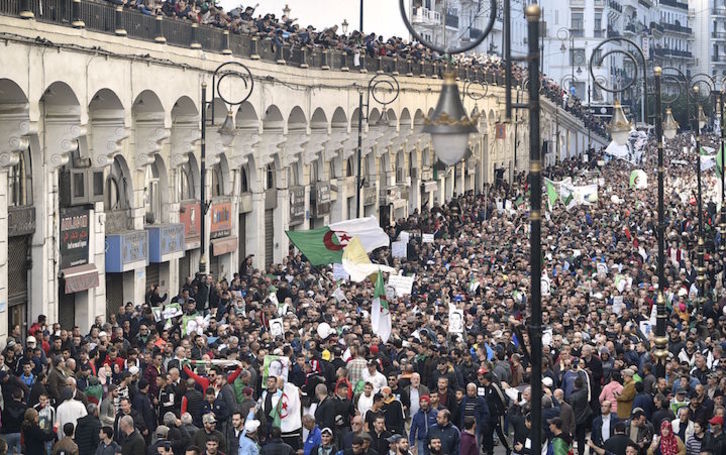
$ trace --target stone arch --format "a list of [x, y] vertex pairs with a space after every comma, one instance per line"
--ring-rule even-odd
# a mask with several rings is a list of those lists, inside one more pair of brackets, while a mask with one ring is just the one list
[[[381, 113], [378, 109], [374, 107], [369, 111], [368, 118], [368, 123], [371, 125], [375, 125], [380, 118], [381, 117]], [[357, 121], [357, 117], [355, 120]]]
[[144, 113], [146, 112], [151, 113], [164, 112], [165, 110], [160, 98], [156, 93], [150, 90], [144, 90], [136, 96], [133, 105], [133, 113]]
[[[334, 111], [331, 121], [331, 125], [339, 126], [343, 126], [347, 128], [348, 123], [347, 116], [344, 109], [341, 107], [337, 107]], [[356, 126], [357, 124], [357, 117], [356, 119]]]
[[7, 200], [8, 206], [30, 205], [34, 202], [32, 196], [33, 190], [32, 178], [33, 174], [33, 160], [41, 158], [37, 135], [31, 135], [28, 100], [22, 88], [10, 79], [0, 79], [0, 167], [8, 169], [8, 183]]
[[237, 111], [235, 119], [235, 124], [238, 129], [253, 130], [259, 129], [260, 123], [259, 117], [253, 105], [247, 101], [241, 105]]
[[404, 108], [401, 113], [400, 119], [399, 122], [401, 130], [410, 129], [408, 130], [412, 129], [413, 125], [413, 120], [408, 109], [409, 108]]
[[275, 105], [271, 105], [265, 110], [265, 115], [263, 119], [263, 130], [280, 130], [284, 128], [284, 120], [281, 112], [279, 108]]
[[[314, 111], [310, 121], [310, 126], [311, 130], [320, 130], [324, 129], [327, 130], [328, 126], [328, 121], [325, 112], [322, 108], [318, 108]], [[343, 117], [343, 123], [347, 123], [345, 117]], [[336, 108], [336, 113], [338, 112]]]
[[88, 146], [92, 161], [92, 165], [96, 167], [104, 167], [110, 164], [114, 155], [122, 151], [121, 142], [128, 134], [125, 125], [125, 111], [122, 101], [115, 92], [106, 87], [97, 91], [92, 97], [88, 107], [89, 126], [87, 138]]
[[307, 128], [307, 120], [305, 115], [303, 111], [299, 106], [295, 106], [291, 111], [288, 117], [287, 121], [287, 125], [288, 131], [305, 131]]
[[[64, 82], [56, 81], [49, 85], [41, 97], [40, 101], [44, 112], [45, 126], [45, 134], [44, 147], [48, 162], [54, 167], [58, 168], [67, 163], [71, 152], [78, 151], [81, 145], [78, 139], [85, 134], [85, 130], [81, 126], [81, 108], [78, 98], [72, 88]], [[49, 123], [47, 119], [54, 120]], [[83, 149], [82, 154], [87, 155]]]

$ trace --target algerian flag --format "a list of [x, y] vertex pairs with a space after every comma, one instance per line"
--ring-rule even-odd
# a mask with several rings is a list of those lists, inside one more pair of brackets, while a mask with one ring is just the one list
[[700, 165], [701, 171], [707, 171], [716, 166], [716, 161], [717, 157], [714, 155], [702, 155], [704, 154], [700, 155]]
[[390, 337], [392, 325], [388, 302], [386, 300], [386, 296], [383, 277], [382, 273], [379, 271], [377, 275], [374, 294], [375, 298], [373, 299], [371, 313], [371, 321], [373, 332], [378, 335], [382, 342], [386, 343]]
[[389, 272], [395, 272], [395, 269], [384, 265], [372, 264], [358, 237], [355, 237], [348, 242], [347, 246], [343, 249], [342, 264], [344, 269], [349, 275], [351, 280], [355, 282], [362, 282], [370, 275], [374, 274], [380, 271]]
[[643, 170], [637, 169], [631, 172], [630, 177], [629, 185], [631, 189], [644, 189], [648, 187], [647, 180], [647, 174]]
[[559, 196], [556, 188], [552, 181], [546, 178], [545, 177], [546, 193], [547, 191], [548, 204], [550, 211], [556, 203]]
[[290, 240], [307, 258], [312, 265], [323, 265], [342, 262], [344, 248], [354, 237], [358, 237], [365, 251], [369, 252], [379, 247], [389, 246], [390, 240], [388, 236], [379, 225], [376, 217], [368, 217], [349, 220], [332, 224], [322, 228], [303, 231], [285, 231]]

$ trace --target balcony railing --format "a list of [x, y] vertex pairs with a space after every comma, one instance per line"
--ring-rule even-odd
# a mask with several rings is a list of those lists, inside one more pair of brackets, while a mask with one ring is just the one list
[[[421, 77], [443, 76], [443, 65], [430, 60], [415, 61], [391, 57], [374, 58], [363, 53], [360, 58], [360, 66], [354, 66], [354, 55], [335, 49], [309, 48], [285, 44], [276, 49], [271, 39], [258, 39], [250, 35], [231, 33], [228, 40], [232, 55], [242, 58], [258, 57], [262, 60], [270, 62], [284, 62], [292, 66], [334, 70], [353, 68], [372, 73], [404, 74]], [[115, 5], [85, 0], [81, 0], [80, 17], [89, 31], [114, 34], [117, 28], [116, 19], [127, 33], [127, 37], [152, 42], [158, 37], [157, 26], [161, 23], [161, 31], [168, 45], [188, 48], [193, 44], [198, 44], [208, 52], [223, 52], [227, 40], [223, 29], [204, 25], [192, 27], [192, 22], [168, 18], [158, 22], [154, 16], [148, 16], [132, 10], [115, 11]], [[62, 25], [70, 27], [72, 20], [71, 0], [31, 0], [31, 8], [37, 21]], [[477, 66], [456, 66], [458, 79], [484, 81], [492, 85], [501, 85], [505, 82], [502, 72], [495, 68], [487, 69]], [[21, 10], [21, 0], [0, 0], [0, 15], [18, 16]]]
[[416, 25], [437, 25], [441, 23], [441, 14], [428, 8], [418, 7], [413, 8], [412, 23]]
[[714, 7], [711, 11], [712, 15], [719, 16], [726, 16], [726, 6], [721, 5], [723, 6], [718, 6]]
[[663, 23], [662, 26], [665, 30], [674, 32], [679, 33], [689, 34], [689, 35], [693, 33], [692, 29], [689, 27], [683, 26], [679, 24], [675, 24]]
[[713, 38], [722, 39], [726, 38], [726, 31], [713, 31], [711, 35], [712, 37]]
[[660, 0], [660, 4], [664, 6], [667, 6], [681, 9], [688, 10], [688, 3], [682, 3], [676, 0]]
[[687, 51], [671, 49], [663, 48], [655, 48], [654, 51], [655, 55], [660, 56], [668, 56], [682, 58], [692, 58], [693, 56], [691, 52]]

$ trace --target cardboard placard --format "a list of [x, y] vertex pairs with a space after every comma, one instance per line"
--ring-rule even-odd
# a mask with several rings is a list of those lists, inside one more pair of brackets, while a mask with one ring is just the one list
[[398, 297], [401, 297], [407, 294], [411, 294], [413, 284], [415, 277], [414, 275], [409, 277], [401, 275], [389, 275], [388, 285], [394, 288], [395, 292]]

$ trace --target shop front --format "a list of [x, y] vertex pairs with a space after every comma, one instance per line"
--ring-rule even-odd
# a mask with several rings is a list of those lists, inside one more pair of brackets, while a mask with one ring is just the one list
[[325, 225], [324, 217], [330, 214], [331, 197], [330, 194], [330, 185], [326, 182], [316, 182], [311, 191], [311, 199], [310, 203], [311, 209], [311, 228], [319, 228]]
[[35, 231], [35, 208], [31, 206], [23, 206], [19, 207], [8, 207], [8, 254], [8, 334], [15, 325], [20, 325], [21, 329], [27, 330], [29, 293], [28, 289], [29, 275], [32, 265], [30, 248], [32, 236]]
[[185, 283], [186, 279], [194, 276], [198, 268], [197, 263], [192, 261], [192, 257], [201, 244], [201, 221], [202, 217], [199, 201], [185, 201], [180, 204], [180, 222], [183, 226], [183, 238], [184, 242], [183, 247], [184, 251], [179, 261], [179, 287], [181, 288]]
[[147, 286], [154, 285], [159, 285], [162, 289], [162, 295], [166, 292], [172, 294], [177, 290], [170, 287], [170, 263], [183, 257], [185, 244], [184, 237], [185, 228], [184, 224], [178, 223], [172, 223], [168, 224], [146, 226], [145, 229], [149, 234], [149, 264], [146, 270], [146, 282]]
[[62, 327], [67, 328], [74, 327], [76, 320], [76, 303], [77, 297], [82, 302], [89, 299], [81, 299], [79, 294], [99, 286], [99, 275], [96, 266], [89, 261], [90, 231], [91, 210], [80, 206], [61, 208], [60, 215], [60, 225], [59, 246], [60, 252], [59, 297], [59, 321]]
[[136, 287], [145, 285], [145, 269], [149, 264], [149, 232], [145, 230], [133, 230], [106, 235], [106, 250], [105, 254], [107, 294], [107, 314], [118, 311], [119, 306], [128, 301], [133, 301]]
[[218, 200], [213, 202], [210, 209], [211, 217], [210, 233], [211, 247], [211, 252], [209, 264], [209, 272], [217, 279], [225, 277], [230, 279], [233, 272], [232, 265], [232, 253], [236, 251], [238, 240], [236, 236], [232, 236], [232, 203], [228, 200]]

